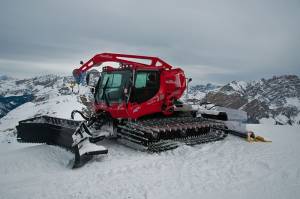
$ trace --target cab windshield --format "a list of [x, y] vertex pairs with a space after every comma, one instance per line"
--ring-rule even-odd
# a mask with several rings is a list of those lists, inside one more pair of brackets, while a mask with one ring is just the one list
[[124, 89], [128, 87], [130, 78], [131, 78], [132, 74], [131, 70], [127, 70], [125, 71], [124, 71], [103, 72], [96, 87], [95, 97], [95, 101], [98, 102], [104, 102], [108, 103], [113, 102], [121, 103], [124, 99]]

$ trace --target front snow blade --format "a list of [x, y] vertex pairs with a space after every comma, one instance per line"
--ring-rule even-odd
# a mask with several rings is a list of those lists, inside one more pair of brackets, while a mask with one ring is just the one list
[[90, 141], [86, 136], [82, 141], [73, 147], [73, 150], [75, 154], [75, 158], [74, 163], [72, 168], [74, 169], [83, 166], [87, 161], [91, 160], [94, 155], [105, 154], [109, 153], [108, 152], [108, 150], [103, 146], [92, 143]]
[[[89, 138], [85, 131], [89, 131], [84, 122], [77, 121], [59, 118], [46, 116], [37, 117], [20, 121], [18, 125], [16, 126], [17, 130], [17, 139], [19, 142], [34, 143], [46, 143], [46, 144], [59, 146], [71, 151], [75, 154], [74, 163], [73, 168], [78, 168], [91, 159], [93, 155], [103, 154], [107, 154], [107, 149], [102, 146], [97, 145], [90, 142], [94, 142], [103, 138]], [[79, 139], [75, 138], [79, 136]]]
[[72, 146], [73, 142], [72, 136], [75, 131], [81, 122], [77, 121], [59, 118], [47, 116], [42, 116], [36, 117], [30, 119], [19, 121], [19, 124], [16, 126], [17, 130], [17, 139], [19, 142], [32, 143], [45, 143], [51, 145], [55, 145], [63, 147], [67, 149], [72, 150]]

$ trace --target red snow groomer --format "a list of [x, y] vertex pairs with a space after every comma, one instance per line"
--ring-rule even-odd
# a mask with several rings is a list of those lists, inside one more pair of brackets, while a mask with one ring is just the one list
[[216, 141], [225, 138], [227, 135], [226, 125], [220, 120], [227, 120], [227, 115], [221, 112], [211, 117], [206, 113], [206, 117], [196, 117], [196, 111], [190, 106], [179, 101], [186, 88], [186, 78], [182, 69], [173, 67], [157, 57], [106, 53], [96, 55], [73, 72], [75, 78], [79, 83], [83, 78], [83, 74], [87, 71], [87, 79], [89, 79], [89, 70], [102, 64], [108, 62], [118, 63], [119, 67], [104, 66], [96, 85], [94, 85], [94, 110], [92, 115], [88, 116], [77, 110], [72, 112], [72, 119], [77, 112], [86, 120], [82, 121], [70, 120], [46, 116], [37, 117], [26, 120], [20, 121], [17, 127], [19, 141], [24, 142], [46, 143], [61, 146], [72, 150], [75, 154], [75, 162], [74, 167], [82, 166], [82, 159], [89, 159], [93, 155], [104, 154], [109, 151], [105, 148], [97, 143], [105, 138], [115, 138], [122, 143], [137, 149], [154, 152], [158, 152], [176, 148], [181, 144], [193, 145], [207, 142]]

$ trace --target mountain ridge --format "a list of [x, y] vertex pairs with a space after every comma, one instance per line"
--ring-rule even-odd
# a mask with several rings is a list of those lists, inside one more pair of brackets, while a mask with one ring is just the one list
[[[190, 86], [189, 91], [189, 102], [198, 103], [206, 101], [230, 108], [245, 110], [249, 116], [248, 122], [256, 123], [269, 121], [275, 124], [300, 124], [300, 80], [298, 76], [294, 75], [281, 75], [267, 79], [263, 78], [255, 81], [233, 81], [222, 86], [209, 83], [204, 85], [200, 85]], [[9, 77], [2, 75], [0, 81], [0, 118], [18, 106], [30, 101], [35, 102], [44, 102], [52, 96], [69, 95], [73, 93], [70, 85], [73, 81], [72, 76], [59, 76], [51, 74], [25, 79], [21, 79]]]
[[[266, 119], [275, 124], [300, 124], [300, 80], [298, 76], [294, 75], [283, 75], [281, 76], [274, 76], [271, 78], [248, 82], [242, 81], [233, 81], [217, 89], [210, 91], [201, 91], [206, 94], [198, 101], [206, 101], [227, 107], [243, 110], [247, 112], [249, 116], [249, 122], [259, 123], [265, 121]], [[195, 91], [191, 90], [191, 96], [195, 96]]]

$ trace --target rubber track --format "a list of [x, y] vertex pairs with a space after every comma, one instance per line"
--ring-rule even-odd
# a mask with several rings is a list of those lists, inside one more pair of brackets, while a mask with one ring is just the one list
[[143, 120], [134, 122], [128, 122], [124, 125], [118, 125], [118, 135], [122, 142], [134, 148], [146, 150], [152, 152], [157, 152], [174, 149], [183, 144], [189, 145], [193, 145], [216, 141], [224, 139], [228, 134], [226, 130], [226, 126], [221, 122], [213, 120], [201, 118], [185, 117], [176, 117], [172, 118], [164, 118]]

